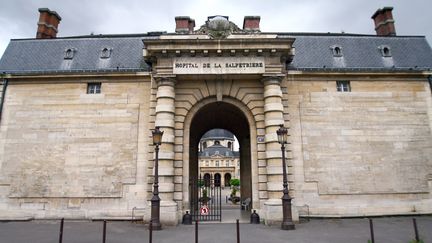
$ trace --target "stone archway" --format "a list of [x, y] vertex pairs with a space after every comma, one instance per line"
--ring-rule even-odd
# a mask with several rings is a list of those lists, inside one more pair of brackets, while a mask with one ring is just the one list
[[220, 173], [215, 173], [214, 176], [214, 184], [216, 187], [220, 187], [221, 185], [221, 177]]
[[229, 187], [230, 185], [230, 181], [232, 177], [230, 173], [225, 173], [224, 178], [224, 185], [225, 187]]
[[209, 173], [205, 173], [203, 178], [204, 182], [204, 185], [208, 187], [209, 185], [210, 187], [211, 175]]
[[205, 132], [214, 128], [219, 128], [229, 130], [238, 138], [240, 147], [240, 177], [243, 178], [241, 188], [241, 192], [242, 198], [252, 198], [254, 206], [259, 208], [258, 189], [258, 175], [257, 164], [256, 143], [255, 139], [250, 139], [256, 137], [256, 122], [252, 113], [245, 104], [235, 99], [227, 97], [222, 101], [218, 101], [212, 97], [200, 101], [190, 109], [185, 119], [184, 128], [185, 137], [184, 142], [184, 151], [189, 151], [189, 153], [184, 153], [183, 176], [183, 183], [184, 208], [188, 209], [191, 198], [188, 187], [189, 183], [189, 179], [197, 176], [198, 168], [198, 148], [199, 140]]
[[189, 166], [189, 173], [191, 178], [198, 178], [198, 152], [197, 150], [200, 139], [205, 132], [214, 128], [222, 128], [230, 131], [238, 138], [240, 147], [240, 167], [241, 189], [241, 198], [252, 198], [251, 164], [250, 135], [249, 123], [241, 111], [234, 105], [224, 102], [213, 102], [202, 107], [195, 115], [192, 120], [191, 125], [190, 137], [189, 148], [190, 161]]

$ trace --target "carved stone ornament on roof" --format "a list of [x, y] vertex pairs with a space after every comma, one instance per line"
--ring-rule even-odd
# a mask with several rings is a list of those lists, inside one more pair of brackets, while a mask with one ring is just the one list
[[230, 21], [229, 21], [227, 16], [222, 16], [216, 15], [218, 16], [213, 16], [209, 17], [205, 24], [200, 27], [195, 33], [202, 34], [206, 34], [210, 36], [211, 38], [216, 39], [223, 39], [227, 37], [233, 33], [241, 33], [245, 32], [232, 22]]

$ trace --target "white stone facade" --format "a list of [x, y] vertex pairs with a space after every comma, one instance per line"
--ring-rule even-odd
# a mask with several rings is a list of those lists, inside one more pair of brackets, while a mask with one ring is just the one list
[[[152, 72], [94, 73], [6, 75], [9, 82], [4, 99], [0, 130], [0, 219], [37, 218], [118, 218], [129, 219], [134, 215], [149, 220], [155, 154], [150, 132], [157, 126], [164, 132], [159, 155], [159, 187], [161, 202], [161, 221], [163, 225], [177, 225], [190, 206], [189, 179], [198, 175], [198, 139], [208, 130], [214, 128], [230, 129], [239, 140], [242, 185], [241, 194], [252, 199], [252, 206], [269, 225], [282, 220], [281, 203], [283, 174], [281, 147], [277, 140], [276, 131], [281, 123], [289, 129], [289, 143], [286, 150], [289, 192], [293, 199], [292, 215], [295, 221], [301, 216], [335, 217], [432, 213], [432, 97], [427, 78], [431, 72], [363, 72], [330, 70], [322, 73], [288, 69], [285, 62], [294, 55], [294, 38], [279, 38], [274, 34], [249, 34], [235, 34], [225, 39], [212, 39], [206, 34], [182, 35], [165, 35], [144, 40], [144, 58], [153, 65]], [[96, 81], [102, 84], [100, 94], [86, 94], [87, 84]], [[336, 83], [341, 80], [350, 81], [351, 92], [337, 92]], [[215, 127], [214, 116], [223, 117], [220, 127]], [[206, 73], [207, 65], [213, 65], [211, 71]]]

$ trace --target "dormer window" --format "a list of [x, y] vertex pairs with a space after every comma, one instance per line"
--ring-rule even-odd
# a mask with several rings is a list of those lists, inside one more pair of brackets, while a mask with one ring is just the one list
[[384, 57], [391, 57], [392, 55], [390, 47], [386, 45], [381, 45], [383, 46], [379, 46], [380, 52], [381, 50], [381, 55]]
[[76, 49], [74, 48], [69, 48], [65, 50], [64, 55], [64, 59], [73, 59], [74, 55], [76, 51]]
[[102, 49], [101, 48], [100, 58], [110, 58], [112, 50], [112, 48], [108, 48], [106, 47]]
[[332, 51], [334, 57], [342, 57], [343, 55], [342, 51], [342, 47], [338, 45], [333, 45], [335, 46], [331, 46], [330, 48]]

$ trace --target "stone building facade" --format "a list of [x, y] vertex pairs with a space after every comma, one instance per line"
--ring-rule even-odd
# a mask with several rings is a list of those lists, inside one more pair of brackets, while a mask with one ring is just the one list
[[240, 167], [239, 152], [234, 150], [235, 140], [234, 135], [229, 131], [222, 129], [212, 129], [204, 134], [200, 139], [199, 150], [199, 177], [205, 180], [214, 180], [216, 186], [220, 186], [224, 188], [230, 186], [230, 179], [240, 179]]
[[232, 131], [239, 140], [240, 156], [241, 195], [252, 199], [252, 206], [268, 224], [281, 220], [282, 175], [280, 146], [277, 141], [276, 131], [281, 123], [289, 128], [289, 144], [286, 152], [290, 196], [294, 197], [292, 210], [295, 219], [309, 211], [309, 216], [332, 217], [432, 213], [432, 109], [431, 86], [432, 51], [424, 36], [396, 36], [390, 8], [383, 8], [373, 14], [377, 35], [312, 33], [261, 33], [258, 16], [246, 16], [242, 29], [222, 16], [211, 17], [199, 28], [195, 28], [195, 21], [188, 17], [176, 17], [176, 33], [154, 32], [145, 34], [56, 37], [59, 15], [47, 9], [41, 9], [37, 38], [11, 40], [0, 62], [2, 84], [0, 140], [0, 217], [9, 219], [26, 218], [131, 218], [132, 212], [149, 220], [154, 160], [151, 130], [159, 126], [164, 132], [159, 158], [161, 220], [163, 224], [177, 224], [190, 205], [189, 178], [198, 176], [198, 144], [203, 134], [215, 127]]

